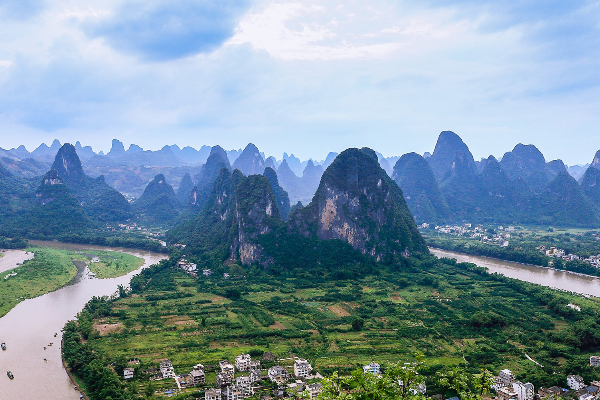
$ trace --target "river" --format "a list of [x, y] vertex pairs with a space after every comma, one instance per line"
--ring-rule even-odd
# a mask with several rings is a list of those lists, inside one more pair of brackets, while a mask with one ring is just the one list
[[491, 272], [495, 272], [508, 277], [567, 291], [600, 297], [600, 279], [594, 277], [557, 270], [543, 267], [539, 267], [501, 260], [438, 249], [430, 248], [431, 253], [439, 257], [444, 257], [453, 258], [460, 262], [469, 262], [488, 269]]
[[[80, 274], [71, 284], [53, 292], [21, 302], [0, 320], [0, 342], [6, 342], [7, 350], [0, 352], [0, 400], [17, 400], [32, 399], [63, 400], [79, 399], [80, 392], [75, 389], [62, 365], [61, 352], [61, 329], [68, 320], [73, 319], [76, 315], [93, 296], [112, 295], [120, 285], [127, 286], [132, 276], [136, 274], [142, 269], [158, 262], [167, 257], [166, 255], [137, 250], [87, 245], [66, 244], [57, 242], [42, 242], [30, 241], [31, 244], [55, 247], [71, 250], [98, 249], [124, 252], [145, 259], [144, 265], [137, 270], [121, 277], [109, 279], [91, 279], [87, 273]], [[10, 369], [15, 376], [13, 380], [9, 380], [5, 373]]]

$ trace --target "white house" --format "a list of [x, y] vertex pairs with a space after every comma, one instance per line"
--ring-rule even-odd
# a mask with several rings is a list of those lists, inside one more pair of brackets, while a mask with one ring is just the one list
[[229, 400], [242, 400], [244, 399], [243, 392], [242, 388], [237, 385], [228, 385], [226, 389], [226, 399]]
[[126, 368], [122, 371], [124, 371], [124, 379], [132, 379], [134, 376], [134, 368]]
[[308, 361], [304, 359], [296, 359], [294, 363], [294, 373], [296, 377], [301, 378], [307, 378], [312, 370], [312, 367]]
[[221, 389], [216, 389], [212, 388], [205, 391], [205, 400], [221, 400], [222, 398], [222, 396]]
[[515, 382], [515, 378], [513, 374], [510, 370], [506, 369], [500, 371], [497, 381], [497, 385], [502, 386], [511, 386]]
[[600, 367], [600, 356], [590, 356], [590, 366], [595, 367]]
[[519, 381], [513, 382], [513, 390], [517, 395], [518, 400], [534, 400], [535, 394], [534, 388], [533, 384], [529, 383], [523, 383]]
[[175, 378], [175, 375], [174, 368], [171, 361], [170, 360], [166, 360], [160, 363], [160, 370], [163, 377], [163, 379], [170, 378]]
[[579, 390], [585, 388], [586, 386], [582, 377], [577, 375], [568, 375], [567, 378], [567, 385], [573, 390]]
[[314, 399], [321, 393], [323, 385], [320, 383], [315, 383], [307, 385], [306, 389], [309, 393], [309, 397], [311, 400]]
[[204, 367], [202, 364], [197, 364], [190, 373], [192, 383], [195, 387], [206, 382]]
[[241, 354], [235, 358], [235, 367], [240, 371], [245, 371], [250, 369], [251, 357], [249, 354]]
[[268, 376], [271, 381], [275, 383], [280, 384], [284, 383], [288, 378], [288, 374], [286, 370], [281, 366], [277, 365], [270, 368], [269, 368], [268, 372]]
[[252, 383], [253, 383], [250, 377], [246, 376], [236, 377], [236, 385], [242, 392], [243, 397], [249, 397], [253, 395], [254, 391], [252, 387]]
[[370, 364], [363, 366], [363, 369], [364, 373], [379, 374], [380, 374], [380, 365], [377, 363], [373, 361]]

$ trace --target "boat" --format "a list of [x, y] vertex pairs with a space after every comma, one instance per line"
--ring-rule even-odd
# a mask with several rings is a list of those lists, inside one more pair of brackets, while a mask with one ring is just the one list
[[12, 372], [11, 371], [7, 371], [7, 375], [10, 379], [14, 379], [14, 376]]
[[0, 345], [0, 347], [3, 349], [1, 350], [6, 350], [6, 345], [3, 341]]

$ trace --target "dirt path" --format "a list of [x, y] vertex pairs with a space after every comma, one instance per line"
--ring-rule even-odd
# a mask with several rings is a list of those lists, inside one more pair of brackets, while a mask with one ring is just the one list
[[13, 269], [20, 266], [16, 264], [22, 264], [26, 260], [32, 259], [35, 255], [31, 252], [26, 252], [22, 250], [6, 250], [2, 253], [4, 257], [0, 257], [0, 273]]

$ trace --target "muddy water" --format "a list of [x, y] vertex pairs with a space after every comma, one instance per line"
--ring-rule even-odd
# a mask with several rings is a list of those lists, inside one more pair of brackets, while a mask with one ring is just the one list
[[[31, 242], [35, 244], [73, 250], [99, 249], [125, 252], [145, 259], [144, 265], [139, 269], [121, 277], [110, 279], [91, 279], [87, 273], [78, 274], [78, 278], [71, 284], [48, 294], [21, 302], [6, 315], [0, 319], [0, 342], [6, 342], [7, 350], [0, 352], [0, 400], [19, 400], [30, 399], [65, 400], [78, 399], [80, 394], [71, 383], [61, 361], [61, 330], [65, 323], [74, 317], [93, 296], [112, 295], [119, 285], [127, 286], [132, 276], [144, 268], [166, 258], [165, 255], [129, 249], [82, 245], [64, 244], [56, 242]], [[11, 382], [6, 375], [6, 370], [11, 370], [15, 377]]]
[[488, 269], [491, 272], [495, 272], [511, 278], [538, 284], [545, 286], [577, 293], [600, 297], [600, 279], [584, 275], [546, 268], [499, 260], [480, 256], [476, 256], [438, 249], [430, 248], [431, 253], [439, 257], [444, 257], [453, 258], [460, 262], [469, 262]]
[[5, 250], [2, 257], [0, 257], [0, 273], [10, 270], [19, 266], [26, 260], [32, 259], [35, 254], [21, 250]]

